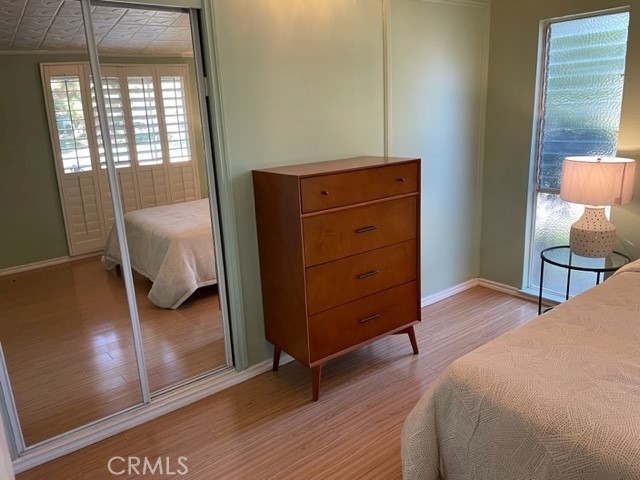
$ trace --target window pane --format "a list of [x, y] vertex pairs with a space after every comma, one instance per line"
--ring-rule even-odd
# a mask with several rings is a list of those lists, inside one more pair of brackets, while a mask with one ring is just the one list
[[[131, 166], [126, 125], [125, 120], [123, 101], [120, 84], [118, 77], [103, 77], [102, 81], [105, 104], [111, 139], [112, 149], [116, 168], [129, 167]], [[101, 167], [106, 169], [106, 163], [103, 143], [97, 109], [93, 82], [91, 82], [91, 89], [93, 112]]]
[[[540, 266], [540, 255], [542, 250], [550, 247], [569, 244], [569, 238], [570, 226], [583, 214], [584, 206], [562, 201], [558, 194], [538, 193], [536, 200], [536, 236], [532, 252], [533, 258], [530, 276], [530, 286], [535, 289], [539, 288]], [[562, 268], [547, 264], [545, 268], [544, 288], [546, 292], [556, 295], [564, 296], [566, 291], [567, 270]], [[571, 286], [570, 295], [575, 295], [595, 285], [597, 274], [590, 272], [571, 271]], [[604, 266], [605, 259], [595, 258], [591, 260], [594, 266]]]
[[572, 155], [615, 155], [617, 141], [624, 77], [627, 34], [629, 14], [625, 12], [554, 23], [550, 26], [547, 60], [546, 84], [538, 177], [539, 187], [544, 189], [559, 190], [562, 161], [564, 157]]
[[161, 85], [164, 108], [165, 123], [167, 134], [169, 159], [171, 163], [183, 162], [191, 160], [191, 154], [189, 140], [187, 118], [185, 110], [185, 105], [186, 101], [185, 97], [183, 76], [161, 76]]
[[91, 161], [80, 87], [80, 80], [78, 76], [51, 76], [49, 81], [52, 94], [56, 126], [64, 173], [71, 173], [91, 171]]
[[162, 155], [161, 140], [152, 77], [148, 76], [132, 76], [127, 77], [133, 124], [134, 135], [137, 155], [139, 165], [152, 165], [163, 163]]

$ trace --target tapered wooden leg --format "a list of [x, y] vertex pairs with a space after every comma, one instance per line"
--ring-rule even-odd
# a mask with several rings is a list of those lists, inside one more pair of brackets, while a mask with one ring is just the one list
[[416, 338], [414, 328], [415, 327], [411, 326], [405, 330], [409, 337], [413, 351], [414, 355], [417, 355], [419, 352]]
[[319, 398], [319, 392], [321, 375], [322, 365], [318, 365], [311, 368], [312, 380], [312, 400], [316, 402]]
[[281, 352], [282, 351], [280, 347], [275, 346], [274, 349], [272, 370], [274, 371], [278, 371]]

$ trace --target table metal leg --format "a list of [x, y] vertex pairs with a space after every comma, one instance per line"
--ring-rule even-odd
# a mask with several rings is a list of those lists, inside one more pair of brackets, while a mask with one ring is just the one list
[[541, 261], [540, 278], [539, 287], [538, 308], [538, 314], [539, 316], [542, 312], [542, 302], [543, 288], [544, 268], [545, 262], [544, 257], [543, 259], [541, 254]]
[[567, 278], [566, 293], [565, 300], [569, 300], [570, 290], [571, 273], [572, 257], [572, 252], [570, 252], [569, 255], [569, 264], [567, 270]]

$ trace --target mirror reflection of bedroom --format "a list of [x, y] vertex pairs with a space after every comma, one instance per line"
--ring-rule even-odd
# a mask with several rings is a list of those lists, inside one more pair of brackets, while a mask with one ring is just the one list
[[15, 20], [13, 35], [0, 37], [3, 72], [0, 82], [5, 93], [0, 116], [4, 139], [0, 144], [3, 236], [0, 259], [0, 339], [25, 443], [29, 446], [144, 402], [132, 317], [138, 316], [150, 395], [162, 394], [228, 366], [220, 305], [211, 212], [189, 14], [181, 11], [123, 8], [101, 4], [91, 8], [102, 79], [102, 88], [122, 209], [135, 293], [133, 303], [125, 291], [126, 274], [118, 237], [105, 153], [79, 1], [43, 2], [25, 0], [23, 15]]

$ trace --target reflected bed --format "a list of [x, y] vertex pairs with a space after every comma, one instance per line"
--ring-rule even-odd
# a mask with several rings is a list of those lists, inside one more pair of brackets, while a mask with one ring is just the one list
[[[125, 214], [125, 227], [132, 268], [154, 283], [147, 297], [158, 307], [177, 309], [197, 288], [217, 283], [216, 265], [210, 213], [208, 199], [141, 209]], [[104, 253], [106, 269], [111, 270], [121, 263], [115, 226], [110, 231]]]
[[560, 305], [547, 313], [467, 354], [449, 365], [407, 417], [402, 434], [403, 475], [405, 479], [623, 479], [640, 478], [640, 260], [622, 269], [607, 281]]

